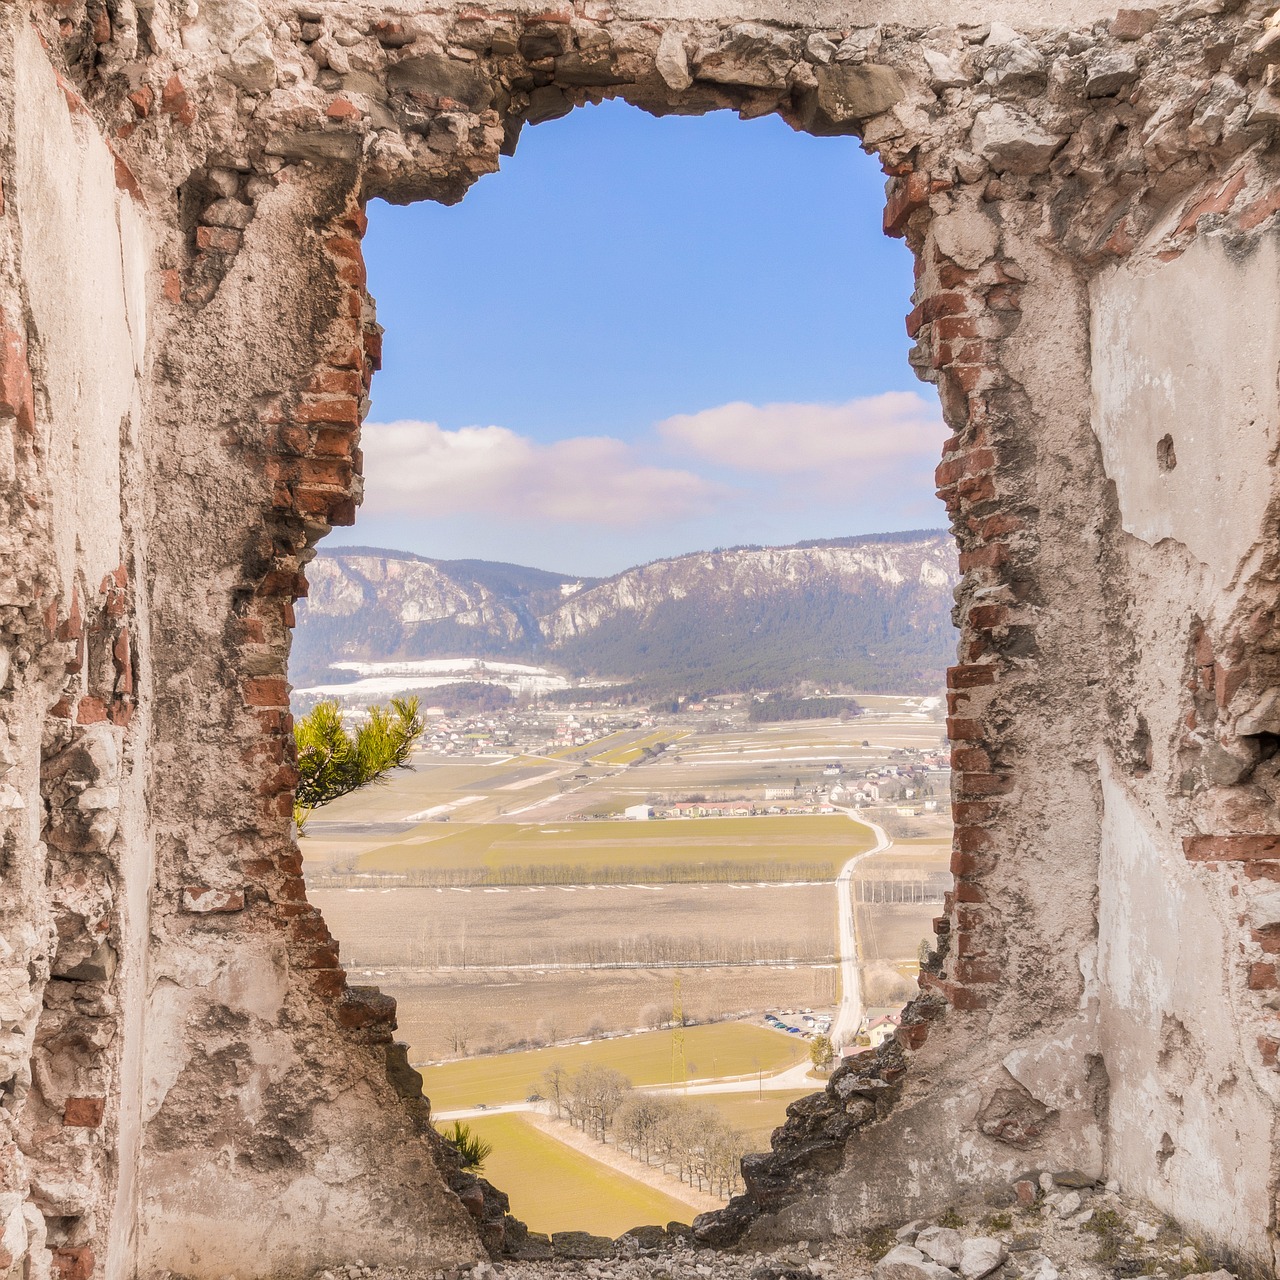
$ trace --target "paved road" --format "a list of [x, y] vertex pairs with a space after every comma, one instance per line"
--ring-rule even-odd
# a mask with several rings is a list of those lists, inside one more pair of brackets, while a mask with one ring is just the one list
[[[725, 1093], [766, 1092], [805, 1090], [816, 1092], [824, 1087], [822, 1082], [808, 1079], [807, 1074], [811, 1067], [806, 1051], [802, 1061], [780, 1072], [764, 1076], [751, 1075], [700, 1080], [683, 1085], [654, 1085], [636, 1086], [639, 1092], [676, 1093], [682, 1096], [690, 1096]], [[446, 1121], [498, 1114], [538, 1111], [542, 1104], [522, 1101], [504, 1104], [433, 1112], [434, 1119]]]
[[838, 1051], [841, 1046], [852, 1042], [858, 1031], [864, 1013], [851, 886], [855, 869], [862, 860], [886, 852], [893, 844], [882, 827], [859, 815], [857, 810], [840, 808], [848, 817], [869, 827], [878, 839], [874, 847], [851, 858], [843, 867], [837, 878], [840, 969], [842, 999], [829, 1036]]

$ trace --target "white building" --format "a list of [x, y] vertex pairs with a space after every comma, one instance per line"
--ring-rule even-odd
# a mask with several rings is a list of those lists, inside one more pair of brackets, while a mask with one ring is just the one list
[[642, 804], [627, 807], [624, 811], [624, 818], [631, 820], [646, 821], [652, 819], [654, 815], [654, 808], [650, 805]]

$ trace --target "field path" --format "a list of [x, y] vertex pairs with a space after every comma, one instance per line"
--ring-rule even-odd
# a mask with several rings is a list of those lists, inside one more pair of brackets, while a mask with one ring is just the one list
[[[725, 1093], [776, 1092], [810, 1089], [820, 1091], [824, 1083], [807, 1078], [812, 1066], [807, 1058], [791, 1067], [770, 1075], [755, 1075], [720, 1077], [673, 1085], [667, 1084], [635, 1086], [635, 1092], [656, 1093], [677, 1093], [683, 1096]], [[433, 1119], [444, 1121], [518, 1112], [539, 1112], [542, 1103], [520, 1101], [486, 1106], [433, 1111]]]
[[878, 839], [874, 847], [853, 857], [844, 865], [837, 878], [837, 889], [841, 986], [841, 1003], [831, 1030], [831, 1040], [837, 1051], [856, 1037], [864, 1013], [851, 886], [855, 869], [862, 860], [885, 852], [892, 847], [892, 842], [882, 827], [862, 816], [855, 809], [840, 808], [850, 819], [870, 828]]

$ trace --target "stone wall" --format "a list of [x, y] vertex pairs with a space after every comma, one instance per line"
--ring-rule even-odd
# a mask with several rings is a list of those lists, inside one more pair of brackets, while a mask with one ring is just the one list
[[796, 1107], [769, 1154], [747, 1159], [747, 1194], [697, 1229], [714, 1242], [849, 1232], [1001, 1188], [1026, 1168], [1071, 1166], [1119, 1181], [1245, 1262], [1274, 1266], [1280, 983], [1280, 643], [1276, 629], [1277, 242], [1280, 27], [1259, 4], [1206, 0], [1119, 12], [1082, 0], [1041, 10], [1015, 1], [878, 0], [851, 15], [834, 4], [578, 2], [496, 9], [320, 0], [72, 0], [0, 9], [0, 476], [7, 505], [0, 589], [0, 1275], [292, 1275], [338, 1260], [464, 1262], [519, 1239], [500, 1195], [460, 1172], [431, 1129], [386, 996], [346, 985], [335, 942], [307, 900], [289, 818], [293, 765], [286, 668], [292, 611], [317, 539], [356, 516], [360, 423], [380, 340], [359, 250], [368, 198], [456, 200], [516, 146], [521, 129], [613, 95], [654, 111], [778, 113], [799, 130], [858, 135], [889, 174], [884, 228], [915, 251], [914, 364], [938, 389], [953, 433], [937, 473], [961, 553], [960, 658], [948, 681], [955, 769], [955, 889], [937, 923], [938, 946], [896, 1042]]

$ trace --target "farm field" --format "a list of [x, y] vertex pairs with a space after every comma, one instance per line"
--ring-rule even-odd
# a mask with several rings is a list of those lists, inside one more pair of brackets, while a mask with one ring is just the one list
[[863, 965], [889, 964], [895, 967], [917, 965], [920, 941], [927, 940], [933, 945], [932, 920], [943, 911], [939, 904], [875, 903], [871, 904], [855, 904], [856, 929]]
[[[636, 1086], [671, 1082], [672, 1038], [670, 1031], [659, 1031], [583, 1044], [558, 1046], [523, 1052], [471, 1058], [420, 1068], [424, 1078], [424, 1091], [435, 1113], [525, 1100], [535, 1090], [547, 1068], [556, 1063], [571, 1071], [589, 1062], [616, 1068]], [[684, 1029], [684, 1052], [690, 1079], [774, 1072], [791, 1066], [807, 1053], [807, 1045], [800, 1039], [748, 1023], [734, 1022], [688, 1027]]]
[[517, 886], [506, 888], [317, 888], [310, 894], [336, 936], [344, 940], [343, 957], [354, 966], [496, 967], [525, 965], [549, 968], [559, 964], [675, 961], [689, 963], [751, 959], [831, 960], [836, 948], [835, 891], [830, 883]]
[[518, 1113], [476, 1118], [467, 1122], [476, 1133], [494, 1144], [494, 1151], [484, 1165], [483, 1175], [511, 1196], [511, 1212], [535, 1231], [583, 1230], [615, 1238], [633, 1226], [653, 1223], [663, 1225], [672, 1220], [691, 1222], [694, 1212], [690, 1206], [585, 1156], [535, 1128]]
[[823, 1085], [815, 1080], [811, 1089], [770, 1092], [745, 1091], [740, 1093], [708, 1094], [696, 1097], [699, 1103], [711, 1106], [720, 1113], [731, 1127], [743, 1133], [748, 1139], [749, 1148], [754, 1151], [768, 1151], [772, 1130], [785, 1123], [787, 1106], [794, 1100], [822, 1090]]
[[[436, 1061], [452, 1056], [454, 1028], [466, 1029], [470, 1053], [499, 1049], [529, 1039], [585, 1037], [589, 1031], [625, 1032], [644, 1025], [647, 1011], [672, 1009], [672, 969], [555, 970], [548, 972], [481, 970], [434, 972], [426, 970], [356, 970], [350, 975], [353, 982], [376, 984], [398, 1001], [398, 1038], [408, 1041], [413, 1062]], [[831, 1008], [836, 998], [837, 966], [682, 969], [683, 1004], [688, 1017], [701, 1019], [762, 1009]]]
[[[652, 870], [651, 879], [673, 874], [682, 879], [760, 878], [732, 874], [737, 867], [776, 868], [791, 878], [833, 879], [843, 861], [874, 843], [870, 830], [841, 815], [816, 815], [670, 820], [647, 822], [577, 822], [565, 825], [533, 823], [425, 824], [409, 837], [362, 853], [357, 861], [360, 871], [422, 872], [438, 875], [455, 870], [517, 873], [519, 869], [559, 867], [580, 875], [578, 883], [613, 874]], [[526, 874], [515, 882], [538, 883]]]

